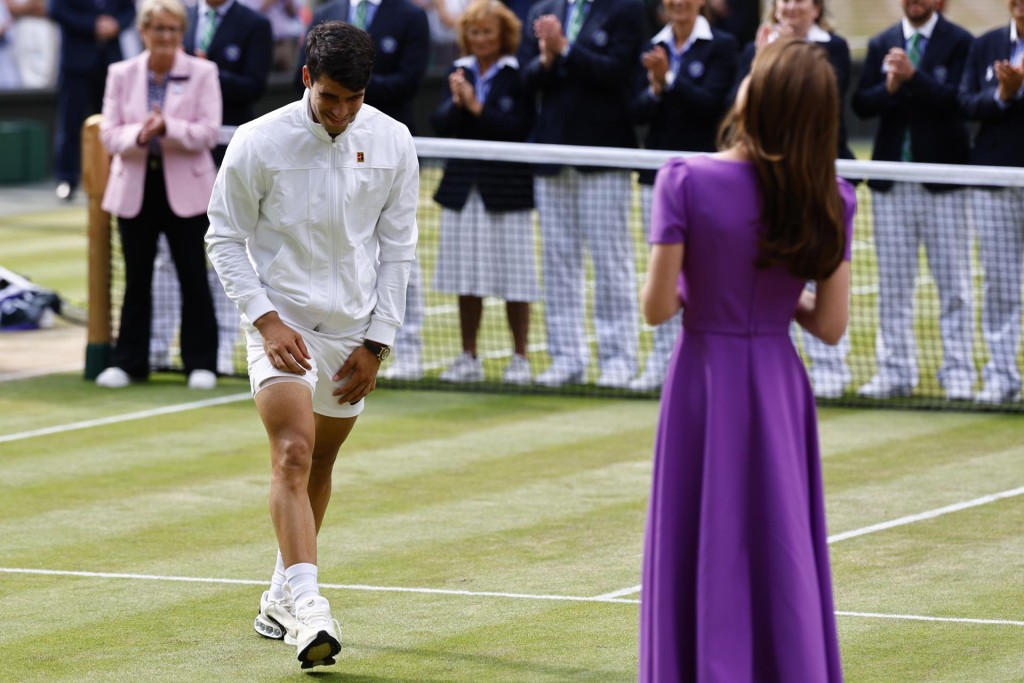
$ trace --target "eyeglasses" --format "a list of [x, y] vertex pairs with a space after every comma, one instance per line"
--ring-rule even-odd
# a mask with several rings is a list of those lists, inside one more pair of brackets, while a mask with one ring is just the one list
[[147, 31], [158, 35], [162, 34], [171, 35], [176, 35], [183, 32], [183, 28], [178, 26], [146, 26]]

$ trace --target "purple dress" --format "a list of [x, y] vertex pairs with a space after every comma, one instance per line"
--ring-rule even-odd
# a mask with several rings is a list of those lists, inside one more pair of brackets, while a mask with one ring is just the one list
[[[761, 206], [759, 185], [754, 164], [704, 157], [669, 161], [658, 174], [652, 210], [652, 243], [686, 245], [679, 290], [685, 318], [663, 387], [644, 553], [640, 630], [639, 681], [662, 683], [686, 681], [734, 683], [837, 683], [842, 677], [832, 597], [814, 397], [803, 364], [788, 334], [804, 283], [779, 267], [756, 269]], [[855, 198], [853, 187], [839, 180], [844, 205], [849, 261]]]

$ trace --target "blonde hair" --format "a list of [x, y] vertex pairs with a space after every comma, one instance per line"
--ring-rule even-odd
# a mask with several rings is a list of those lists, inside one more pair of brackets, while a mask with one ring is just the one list
[[757, 50], [751, 69], [723, 126], [722, 141], [726, 146], [742, 146], [756, 167], [763, 200], [763, 220], [765, 231], [760, 240], [761, 254], [756, 263], [760, 268], [781, 263], [793, 276], [807, 280], [819, 280], [831, 274], [841, 263], [845, 250], [844, 209], [835, 174], [838, 136], [839, 96], [835, 74], [824, 48], [798, 39], [780, 39]]
[[502, 56], [513, 55], [517, 52], [521, 39], [522, 23], [514, 13], [500, 0], [474, 0], [459, 18], [456, 27], [456, 39], [462, 55], [469, 55], [468, 29], [470, 25], [494, 17], [498, 19], [500, 32], [501, 52]]
[[187, 22], [187, 16], [184, 4], [179, 0], [144, 0], [138, 11], [136, 22], [136, 27], [140, 32], [148, 26], [155, 14], [165, 12], [173, 16], [178, 19], [181, 25], [182, 31], [186, 28]]
[[[824, 30], [831, 33], [834, 30], [826, 16], [825, 0], [813, 0], [813, 4], [819, 9], [819, 16], [815, 23]], [[777, 23], [777, 0], [772, 0], [768, 5], [765, 17], [765, 22], [769, 24], [773, 24]]]

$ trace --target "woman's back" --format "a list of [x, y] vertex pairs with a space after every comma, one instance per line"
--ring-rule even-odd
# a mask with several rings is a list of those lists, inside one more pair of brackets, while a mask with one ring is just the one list
[[[757, 268], [754, 264], [760, 252], [759, 239], [763, 230], [761, 194], [755, 164], [712, 156], [673, 160], [666, 165], [659, 182], [669, 185], [674, 191], [656, 193], [652, 242], [679, 242], [680, 231], [687, 251], [678, 289], [685, 308], [685, 330], [738, 334], [777, 333], [786, 332], [796, 310], [797, 302], [805, 282], [789, 274], [783, 266]], [[852, 206], [854, 188], [840, 179], [840, 189], [846, 206]]]

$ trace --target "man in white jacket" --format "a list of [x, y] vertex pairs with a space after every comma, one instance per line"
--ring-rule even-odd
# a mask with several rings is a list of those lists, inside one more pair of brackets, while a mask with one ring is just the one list
[[269, 437], [272, 465], [270, 508], [280, 552], [270, 588], [263, 596], [254, 626], [260, 635], [295, 642], [302, 668], [331, 664], [340, 649], [340, 630], [318, 588], [316, 536], [330, 499], [333, 464], [376, 382], [380, 362], [387, 356], [404, 314], [406, 289], [417, 240], [418, 163], [411, 135], [406, 127], [362, 102], [373, 64], [373, 45], [367, 33], [341, 21], [317, 24], [308, 34], [303, 98], [240, 127], [229, 145], [213, 191], [209, 211], [208, 253], [227, 293], [241, 311], [247, 339], [248, 366], [255, 403]]

